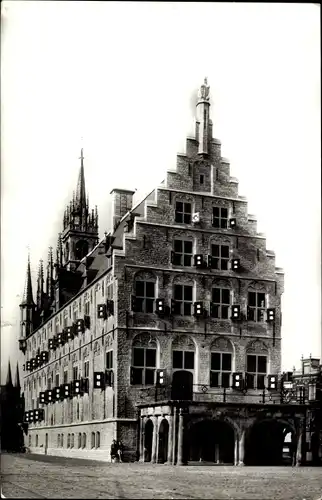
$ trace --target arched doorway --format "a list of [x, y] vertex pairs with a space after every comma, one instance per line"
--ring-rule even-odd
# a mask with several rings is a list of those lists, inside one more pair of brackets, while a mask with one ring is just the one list
[[177, 400], [193, 400], [193, 374], [190, 372], [185, 370], [181, 370], [173, 373], [172, 384], [172, 399]]
[[158, 458], [158, 462], [160, 463], [164, 463], [167, 461], [168, 449], [169, 424], [167, 419], [163, 419], [161, 422], [159, 429], [159, 437]]
[[296, 451], [296, 437], [291, 426], [283, 421], [275, 420], [264, 420], [260, 421], [256, 421], [250, 429], [246, 437], [245, 448], [245, 457], [244, 461], [245, 465], [259, 465], [263, 466], [282, 465], [292, 465], [294, 454]]
[[149, 462], [151, 461], [152, 453], [152, 449], [153, 429], [154, 426], [151, 420], [152, 419], [148, 419], [145, 425], [144, 444], [144, 460], [145, 462]]
[[202, 420], [192, 425], [188, 432], [187, 447], [186, 451], [188, 461], [204, 461], [217, 463], [234, 464], [235, 435], [234, 430], [230, 424], [222, 420]]

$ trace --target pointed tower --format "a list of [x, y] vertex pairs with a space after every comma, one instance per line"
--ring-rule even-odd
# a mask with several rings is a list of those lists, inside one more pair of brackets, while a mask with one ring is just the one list
[[53, 254], [53, 248], [49, 246], [48, 255], [47, 265], [46, 286], [46, 293], [50, 304], [53, 301], [54, 297], [54, 276], [53, 271], [54, 273]]
[[85, 182], [83, 149], [82, 147], [80, 159], [81, 163], [76, 190], [72, 200], [65, 210], [63, 221], [64, 230], [61, 239], [62, 254], [61, 261], [61, 266], [70, 271], [74, 271], [81, 259], [97, 245], [98, 241], [98, 215], [93, 210], [91, 214], [86, 196]]
[[38, 273], [37, 286], [37, 309], [40, 313], [43, 309], [44, 303], [44, 277], [43, 262], [44, 261], [40, 260]]
[[19, 392], [20, 394], [20, 388], [21, 388], [20, 384], [19, 367], [18, 363], [17, 361], [16, 370], [15, 383], [15, 387]]
[[25, 340], [28, 335], [32, 332], [33, 328], [34, 319], [35, 311], [35, 304], [33, 299], [32, 284], [30, 262], [30, 256], [28, 253], [28, 259], [26, 281], [24, 290], [23, 299], [19, 307], [21, 312], [20, 331], [20, 337], [19, 341], [20, 345], [20, 349], [24, 352], [25, 348]]
[[196, 138], [199, 144], [198, 149], [198, 153], [202, 155], [209, 155], [209, 140], [211, 139], [211, 135], [210, 127], [211, 123], [209, 118], [210, 104], [209, 92], [210, 88], [208, 85], [207, 78], [204, 79], [204, 84], [200, 86], [197, 105]]
[[11, 371], [10, 359], [9, 358], [8, 365], [8, 370], [7, 374], [6, 385], [7, 389], [9, 389], [13, 387]]

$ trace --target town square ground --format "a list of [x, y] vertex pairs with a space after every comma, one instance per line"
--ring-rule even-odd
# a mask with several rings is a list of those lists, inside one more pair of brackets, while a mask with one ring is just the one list
[[133, 499], [168, 499], [259, 500], [317, 500], [322, 498], [322, 476], [320, 467], [251, 467], [198, 465], [177, 467], [160, 464], [136, 463], [113, 464], [95, 461], [27, 454], [1, 454], [1, 492], [3, 498], [28, 498]]

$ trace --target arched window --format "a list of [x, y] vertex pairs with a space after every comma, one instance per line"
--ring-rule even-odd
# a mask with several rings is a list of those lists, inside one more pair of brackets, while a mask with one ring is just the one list
[[183, 237], [181, 236], [175, 236], [173, 242], [173, 250], [171, 256], [171, 261], [173, 265], [178, 266], [186, 266], [190, 267], [193, 266], [194, 242], [193, 238], [188, 236]]
[[70, 448], [70, 435], [68, 432], [67, 439], [67, 448]]
[[191, 316], [192, 312], [193, 299], [194, 293], [194, 281], [179, 277], [173, 284], [172, 301], [171, 305], [172, 313], [176, 315]]
[[38, 447], [38, 434], [36, 434], [35, 446]]
[[91, 448], [95, 448], [95, 432], [92, 432], [91, 435]]
[[264, 287], [259, 283], [252, 284], [255, 286], [250, 286], [248, 290], [247, 316], [248, 321], [252, 321], [262, 323], [265, 321], [266, 303], [266, 295]]
[[88, 254], [88, 242], [84, 240], [81, 240], [77, 242], [75, 246], [75, 259], [77, 260], [81, 260], [84, 256]]
[[64, 436], [65, 435], [61, 434], [61, 447], [65, 446], [64, 445]]
[[81, 444], [82, 439], [82, 435], [80, 432], [78, 435], [78, 448], [81, 448], [82, 442]]
[[58, 434], [57, 439], [57, 447], [59, 448], [61, 446], [60, 435], [61, 434]]
[[173, 372], [177, 370], [188, 370], [193, 372], [195, 365], [195, 346], [193, 342], [190, 337], [186, 336], [183, 336], [174, 338], [172, 345], [172, 364]]
[[263, 342], [259, 341], [254, 341], [249, 343], [246, 349], [246, 380], [247, 388], [258, 389], [264, 389], [267, 372], [268, 350], [266, 346]]
[[31, 433], [29, 436], [29, 447], [31, 447], [32, 443]]
[[83, 448], [86, 448], [86, 433], [83, 433]]
[[100, 432], [97, 431], [96, 434], [96, 448], [100, 448]]
[[74, 433], [72, 433], [71, 436], [71, 448], [74, 448]]
[[233, 347], [231, 343], [228, 339], [223, 338], [219, 338], [214, 341], [211, 347], [211, 351], [210, 370], [210, 387], [223, 387], [228, 388], [231, 384], [231, 379], [233, 356]]
[[135, 337], [133, 344], [132, 356], [131, 379], [131, 385], [153, 385], [155, 382], [156, 361], [157, 351], [157, 345], [150, 335], [144, 334]]
[[224, 282], [216, 284], [212, 287], [212, 299], [211, 303], [210, 312], [212, 317], [218, 319], [229, 319], [230, 315], [231, 293], [228, 283], [227, 282], [226, 286]]

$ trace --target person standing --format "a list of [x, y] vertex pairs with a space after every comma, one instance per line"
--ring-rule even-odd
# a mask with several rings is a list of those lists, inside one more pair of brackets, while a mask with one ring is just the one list
[[123, 445], [121, 441], [118, 441], [118, 449], [119, 459], [122, 464], [123, 460], [123, 455], [124, 457], [123, 453], [124, 449]]
[[118, 452], [118, 444], [114, 438], [111, 445], [110, 456], [111, 454], [111, 462], [114, 463], [116, 462], [114, 461], [118, 461], [119, 457]]

